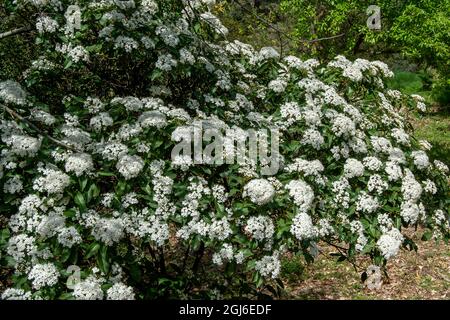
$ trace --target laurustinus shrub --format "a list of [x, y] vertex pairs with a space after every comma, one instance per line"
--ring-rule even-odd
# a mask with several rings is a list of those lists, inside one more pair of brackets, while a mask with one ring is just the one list
[[[422, 226], [425, 239], [449, 240], [448, 166], [426, 154], [430, 143], [415, 140], [405, 114], [427, 111], [421, 96], [410, 97], [385, 87], [385, 81], [394, 75], [383, 62], [358, 59], [354, 63], [341, 56], [324, 65], [313, 59], [305, 61], [293, 56], [281, 57], [273, 47], [257, 50], [244, 43], [227, 40], [227, 30], [209, 10], [215, 1], [135, 0], [72, 1], [68, 0], [7, 0], [8, 10], [33, 19], [34, 51], [40, 58], [30, 62], [21, 79], [0, 79], [0, 146], [0, 212], [6, 222], [0, 238], [2, 268], [9, 267], [8, 287], [1, 295], [2, 299], [118, 299], [251, 297], [262, 293], [279, 293], [281, 258], [294, 254], [313, 262], [320, 240], [339, 247], [343, 260], [366, 254], [380, 269], [402, 249], [412, 250], [417, 246], [401, 231], [410, 226]], [[278, 170], [269, 176], [261, 173], [265, 163], [256, 162], [245, 154], [239, 163], [196, 162], [188, 155], [172, 158], [171, 153], [182, 137], [202, 125], [244, 140], [249, 129], [279, 131]], [[234, 139], [223, 141], [227, 155], [237, 150]]]

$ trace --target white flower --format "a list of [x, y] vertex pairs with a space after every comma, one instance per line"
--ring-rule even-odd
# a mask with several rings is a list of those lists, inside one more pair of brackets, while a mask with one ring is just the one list
[[186, 171], [193, 165], [193, 161], [190, 155], [176, 155], [172, 160], [172, 164], [171, 162], [172, 167], [176, 168], [180, 168], [182, 171]]
[[124, 156], [125, 156], [128, 151], [128, 150], [127, 146], [117, 141], [110, 141], [103, 145], [100, 145], [98, 151], [106, 160], [115, 160]]
[[385, 259], [389, 259], [395, 256], [398, 252], [402, 243], [404, 238], [403, 236], [398, 229], [393, 228], [389, 231], [381, 236], [379, 240], [377, 241], [377, 245], [380, 250], [382, 253]]
[[113, 125], [113, 120], [111, 116], [106, 112], [101, 112], [96, 116], [91, 118], [90, 123], [90, 128], [91, 126], [94, 130], [99, 132], [104, 129]]
[[367, 244], [368, 240], [364, 233], [364, 228], [361, 222], [359, 221], [352, 221], [350, 224], [351, 231], [356, 234], [358, 235], [357, 242], [355, 248], [358, 252], [361, 252]]
[[89, 60], [89, 54], [88, 52], [83, 46], [79, 45], [74, 47], [72, 44], [68, 44], [60, 45], [58, 44], [55, 49], [58, 52], [60, 52], [67, 55], [74, 63], [77, 63], [81, 61], [88, 62]]
[[368, 183], [367, 182], [368, 189], [370, 192], [374, 191], [378, 194], [381, 195], [383, 192], [384, 191], [388, 189], [388, 184], [387, 182], [383, 180], [381, 176], [377, 174], [373, 174], [375, 175], [370, 176]]
[[196, 60], [193, 54], [186, 48], [183, 48], [179, 51], [180, 55], [180, 62], [184, 64], [188, 64], [192, 65], [194, 64]]
[[363, 163], [366, 168], [372, 171], [377, 171], [381, 169], [381, 166], [384, 164], [376, 157], [367, 157], [363, 159]]
[[6, 80], [8, 81], [0, 82], [0, 99], [1, 99], [6, 103], [11, 103], [19, 105], [25, 105], [26, 103], [26, 98], [27, 94], [26, 93], [22, 88], [19, 83], [15, 82], [16, 81]]
[[177, 66], [177, 62], [170, 53], [165, 55], [163, 55], [159, 56], [158, 60], [156, 63], [156, 68], [160, 69], [167, 72], [171, 71], [173, 68]]
[[375, 152], [380, 153], [390, 153], [392, 146], [391, 142], [387, 139], [383, 137], [372, 136], [370, 139], [371, 139], [371, 143], [373, 148]]
[[93, 276], [89, 276], [88, 278], [83, 281], [76, 283], [74, 287], [73, 295], [76, 300], [102, 300], [104, 295], [101, 286], [101, 282]]
[[436, 194], [437, 192], [437, 188], [435, 183], [429, 179], [428, 179], [422, 182], [424, 185], [424, 186], [423, 190], [431, 194]]
[[271, 239], [274, 233], [274, 225], [272, 221], [269, 217], [261, 216], [253, 217], [248, 219], [245, 227], [245, 231], [249, 233], [254, 239], [258, 240]]
[[2, 139], [7, 145], [11, 147], [11, 151], [15, 154], [21, 156], [25, 156], [34, 157], [40, 149], [42, 140], [33, 137], [22, 135], [18, 135], [14, 134]]
[[287, 86], [287, 82], [285, 80], [279, 79], [275, 79], [277, 80], [273, 80], [268, 84], [268, 88], [271, 90], [272, 90], [277, 93], [281, 93], [284, 92]]
[[3, 189], [5, 193], [7, 193], [14, 194], [19, 192], [23, 189], [23, 185], [22, 181], [19, 176], [14, 176], [6, 181], [4, 184]]
[[313, 224], [311, 217], [305, 212], [301, 212], [295, 216], [292, 222], [291, 226], [290, 231], [298, 240], [302, 240], [311, 239], [317, 237], [318, 232], [317, 228]]
[[108, 289], [106, 293], [107, 299], [108, 300], [135, 300], [135, 295], [133, 291], [133, 288], [125, 285], [126, 284], [120, 283], [115, 283], [112, 287]]
[[421, 208], [415, 203], [410, 201], [402, 202], [400, 214], [404, 221], [410, 224], [415, 224], [418, 220], [419, 217], [421, 213]]
[[313, 129], [308, 129], [303, 132], [303, 137], [301, 141], [302, 144], [311, 146], [313, 148], [317, 150], [320, 150], [325, 141], [323, 136], [322, 135], [319, 130]]
[[33, 189], [42, 192], [46, 192], [49, 194], [61, 194], [70, 184], [70, 178], [67, 174], [55, 169], [48, 168], [40, 170], [44, 175], [34, 180], [33, 185]]
[[405, 201], [409, 201], [414, 202], [420, 199], [423, 190], [421, 184], [415, 179], [414, 175], [409, 169], [405, 169], [405, 174], [402, 180], [402, 188], [401, 188]]
[[350, 185], [347, 179], [343, 177], [343, 178], [340, 179], [332, 183], [332, 191], [334, 195], [333, 200], [335, 206], [340, 205], [344, 208], [348, 208], [349, 207], [350, 195], [348, 191]]
[[119, 241], [123, 237], [124, 233], [124, 225], [123, 221], [119, 218], [98, 218], [95, 222], [91, 233], [95, 239], [103, 242], [107, 245], [110, 246]]
[[415, 94], [411, 95], [411, 97], [415, 100], [418, 110], [423, 111], [421, 112], [426, 112], [426, 107], [425, 100], [422, 96]]
[[137, 177], [144, 167], [144, 162], [139, 156], [133, 155], [135, 156], [129, 155], [123, 155], [119, 160], [116, 166], [117, 169], [122, 176], [127, 180]]
[[225, 36], [227, 35], [229, 31], [228, 30], [215, 15], [208, 11], [201, 14], [200, 17], [205, 21], [213, 28], [215, 32], [221, 35]]
[[356, 132], [355, 124], [352, 119], [344, 115], [340, 114], [332, 120], [332, 126], [331, 130], [334, 132], [337, 137], [341, 137], [342, 136], [347, 137], [354, 136]]
[[255, 268], [262, 276], [267, 277], [272, 277], [273, 279], [277, 278], [280, 272], [281, 268], [281, 263], [279, 259], [279, 255], [277, 251], [271, 256], [265, 256], [261, 259], [257, 261], [256, 260]]
[[286, 166], [285, 170], [288, 172], [300, 172], [304, 174], [304, 176], [314, 176], [318, 177], [324, 171], [324, 167], [320, 161], [316, 160], [310, 161], [299, 158], [295, 159], [293, 163]]
[[248, 196], [252, 202], [258, 205], [263, 205], [269, 203], [273, 198], [275, 194], [275, 190], [273, 186], [270, 182], [265, 179], [253, 179], [244, 187], [244, 191], [243, 195], [244, 197]]
[[364, 165], [359, 161], [355, 159], [351, 158], [347, 159], [344, 165], [344, 176], [349, 179], [352, 178], [362, 176], [364, 173]]
[[436, 224], [439, 225], [445, 226], [448, 228], [450, 227], [449, 225], [450, 221], [449, 217], [443, 210], [439, 209], [437, 210], [436, 210], [433, 217]]
[[66, 172], [73, 172], [78, 177], [84, 174], [93, 170], [94, 166], [92, 158], [89, 154], [83, 153], [76, 153], [68, 156], [66, 160], [65, 168]]
[[429, 161], [429, 159], [427, 155], [424, 151], [413, 151], [411, 154], [411, 155], [413, 159], [414, 163], [419, 170], [422, 170], [428, 168], [430, 164]]
[[367, 213], [374, 213], [379, 207], [379, 203], [377, 199], [370, 195], [364, 192], [360, 192], [362, 193], [358, 196], [358, 199], [356, 205], [356, 210], [359, 211]]
[[8, 288], [3, 291], [1, 296], [1, 300], [30, 300], [32, 299], [31, 294], [31, 292], [27, 291], [26, 293], [23, 289], [9, 288]]
[[124, 36], [120, 36], [115, 39], [115, 43], [114, 48], [116, 49], [120, 48], [125, 50], [125, 51], [129, 53], [136, 49], [138, 49], [139, 45], [137, 41], [129, 37]]
[[56, 32], [59, 26], [59, 24], [53, 19], [47, 16], [41, 16], [37, 19], [36, 26], [36, 31], [37, 29], [40, 34], [46, 33], [44, 32], [52, 33]]
[[403, 174], [402, 171], [401, 167], [396, 163], [391, 161], [387, 161], [385, 167], [385, 171], [388, 175], [388, 180], [391, 181], [396, 181], [401, 178]]
[[60, 274], [58, 270], [54, 264], [50, 263], [44, 264], [38, 264], [34, 265], [28, 275], [28, 279], [32, 281], [33, 288], [38, 290], [46, 286], [53, 286], [58, 283], [58, 279]]
[[82, 241], [82, 239], [79, 233], [75, 227], [70, 227], [66, 228], [60, 228], [58, 231], [58, 242], [62, 245], [69, 248], [76, 244], [80, 244]]
[[300, 210], [305, 212], [309, 210], [313, 202], [314, 198], [314, 193], [312, 188], [305, 182], [301, 180], [292, 180], [284, 187], [289, 190], [289, 194], [293, 199], [294, 203], [298, 206]]
[[214, 220], [212, 224], [210, 225], [209, 230], [209, 235], [211, 239], [217, 239], [222, 241], [228, 238], [232, 233], [231, 227], [229, 222], [225, 216], [224, 218], [223, 218], [219, 220]]
[[435, 160], [434, 163], [435, 166], [440, 172], [445, 174], [449, 172], [449, 169], [447, 165], [442, 162], [438, 160]]
[[318, 221], [317, 227], [318, 235], [321, 237], [325, 237], [330, 235], [334, 233], [335, 232], [330, 220], [326, 218], [323, 218]]
[[218, 253], [214, 253], [213, 256], [213, 263], [217, 264], [218, 265], [223, 265], [224, 260], [226, 260], [231, 261], [234, 257], [233, 247], [229, 244], [225, 243], [222, 248]]
[[407, 146], [411, 145], [410, 144], [410, 138], [408, 134], [402, 129], [397, 128], [393, 128], [395, 129], [392, 129], [391, 135], [397, 142], [397, 143]]

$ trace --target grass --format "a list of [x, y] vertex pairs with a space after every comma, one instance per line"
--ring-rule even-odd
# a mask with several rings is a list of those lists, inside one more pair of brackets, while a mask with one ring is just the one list
[[420, 139], [424, 139], [430, 142], [433, 146], [431, 153], [432, 156], [444, 162], [448, 165], [450, 165], [450, 117], [448, 114], [436, 112], [432, 112], [429, 116], [414, 121], [415, 133], [416, 138]]

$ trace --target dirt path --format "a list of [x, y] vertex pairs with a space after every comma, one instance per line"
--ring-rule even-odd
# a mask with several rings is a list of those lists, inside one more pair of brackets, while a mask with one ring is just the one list
[[[287, 289], [287, 298], [292, 299], [446, 299], [450, 299], [450, 246], [442, 242], [437, 244], [433, 241], [424, 242], [420, 240], [422, 233], [418, 232], [411, 233], [419, 248], [417, 252], [401, 251], [398, 256], [388, 263], [389, 282], [382, 285], [381, 289], [375, 290], [369, 290], [361, 283], [360, 272], [356, 272], [352, 265], [347, 262], [336, 262], [336, 258], [328, 255], [334, 251], [331, 247], [321, 246], [322, 253], [314, 264], [305, 267], [298, 276], [291, 274], [285, 284]], [[366, 259], [359, 259], [357, 263], [366, 266], [370, 264]]]

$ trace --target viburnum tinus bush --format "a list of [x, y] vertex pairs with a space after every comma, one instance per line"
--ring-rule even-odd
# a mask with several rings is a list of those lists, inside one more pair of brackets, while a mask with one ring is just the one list
[[[292, 253], [313, 262], [319, 240], [339, 247], [341, 258], [352, 260], [358, 255], [367, 255], [381, 268], [402, 248], [415, 249], [414, 242], [401, 232], [405, 227], [421, 225], [427, 238], [449, 240], [448, 166], [427, 156], [428, 142], [414, 140], [405, 114], [425, 109], [421, 96], [409, 97], [385, 88], [384, 81], [393, 75], [383, 62], [358, 59], [352, 63], [340, 55], [326, 65], [314, 60], [303, 61], [293, 56], [281, 57], [272, 47], [255, 51], [250, 45], [227, 40], [227, 30], [209, 10], [214, 0], [127, 0], [76, 1], [64, 0], [7, 0], [8, 10], [32, 21], [36, 39], [34, 51], [41, 58], [30, 62], [21, 79], [2, 79], [0, 83], [1, 120], [0, 209], [6, 223], [0, 237], [2, 267], [10, 267], [9, 287], [2, 294], [2, 299], [96, 299], [245, 297], [279, 290], [281, 258]], [[194, 163], [190, 156], [170, 157], [173, 149], [184, 135], [201, 126], [229, 133], [238, 140], [246, 140], [248, 129], [277, 129], [280, 135], [279, 152], [273, 155], [278, 161], [279, 171], [268, 177], [260, 172], [265, 165], [246, 157], [239, 163]], [[226, 152], [233, 154], [237, 145], [230, 139], [225, 141]]]

